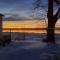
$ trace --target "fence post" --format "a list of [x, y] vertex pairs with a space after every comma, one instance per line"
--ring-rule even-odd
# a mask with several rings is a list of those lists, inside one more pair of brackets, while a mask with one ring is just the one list
[[0, 14], [0, 42], [2, 45], [3, 37], [2, 26], [2, 19], [4, 15], [2, 14]]

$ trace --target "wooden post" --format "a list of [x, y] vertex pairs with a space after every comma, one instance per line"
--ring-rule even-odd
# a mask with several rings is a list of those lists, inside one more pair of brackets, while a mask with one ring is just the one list
[[2, 14], [0, 14], [0, 43], [2, 43], [3, 39], [2, 28], [2, 19], [4, 15]]

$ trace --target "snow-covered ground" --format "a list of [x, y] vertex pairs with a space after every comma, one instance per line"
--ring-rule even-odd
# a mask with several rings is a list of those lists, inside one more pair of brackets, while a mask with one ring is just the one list
[[[12, 40], [12, 42], [9, 45], [6, 45], [5, 47], [0, 47], [0, 60], [55, 60], [54, 58], [57, 57], [57, 60], [58, 60], [59, 55], [60, 56], [60, 34], [58, 34], [55, 36], [56, 44], [54, 45], [54, 44], [49, 43], [47, 44], [47, 43], [44, 43], [42, 42], [42, 39], [44, 39], [47, 36], [43, 34], [41, 36], [40, 34], [25, 34], [26, 36], [25, 36], [25, 40], [22, 40], [18, 38], [18, 39], [16, 38], [16, 40]], [[21, 37], [21, 34], [16, 33], [19, 35], [19, 37]], [[12, 34], [12, 37], [17, 34]], [[24, 38], [23, 36], [22, 38]], [[54, 58], [53, 57], [54, 57]], [[59, 60], [60, 60], [60, 59]]]
[[[52, 60], [54, 56], [55, 57], [59, 56], [60, 50], [60, 45], [56, 44], [55, 45], [50, 43], [48, 44], [44, 43], [40, 41], [19, 41], [21, 42], [19, 42], [17, 41], [13, 42], [10, 44], [4, 47], [0, 47], [0, 60], [47, 60], [51, 58]], [[52, 58], [52, 56], [53, 56], [53, 57]]]

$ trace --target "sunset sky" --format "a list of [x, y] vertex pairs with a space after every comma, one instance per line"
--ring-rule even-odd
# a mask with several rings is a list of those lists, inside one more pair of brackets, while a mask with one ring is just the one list
[[[3, 21], [3, 28], [19, 28], [17, 29], [22, 28], [34, 28], [32, 29], [37, 28], [46, 28], [47, 27], [47, 23], [45, 23], [45, 20], [26, 20], [22, 21]], [[11, 32], [22, 32], [35, 33], [46, 33], [46, 30], [26, 30], [22, 29], [24, 30], [11, 30]], [[59, 24], [60, 20], [56, 23], [56, 27], [60, 28], [60, 22]], [[4, 32], [10, 32], [10, 30], [4, 30]], [[59, 30], [58, 32], [60, 32]]]
[[[14, 27], [22, 28], [22, 27], [24, 28], [25, 27], [25, 28], [27, 27], [30, 28], [30, 27], [35, 28], [36, 27], [36, 28], [39, 27], [40, 28], [40, 27], [43, 27], [43, 25], [41, 26], [41, 24], [45, 24], [45, 23], [41, 22], [39, 20], [37, 21], [37, 20], [35, 20], [33, 21], [33, 19], [32, 18], [46, 18], [46, 15], [47, 15], [48, 0], [41, 0], [41, 6], [43, 6], [44, 8], [40, 7], [40, 8], [34, 11], [33, 9], [34, 8], [34, 2], [35, 2], [35, 0], [0, 0], [0, 13], [4, 14], [5, 16], [4, 18], [6, 20], [7, 17], [7, 18], [12, 20], [14, 19], [14, 20], [17, 20], [17, 19], [22, 20], [22, 21], [19, 22], [17, 23], [17, 22], [15, 22], [13, 23], [13, 22], [5, 22], [3, 23], [4, 26], [3, 27], [6, 28], [6, 27], [8, 28], [10, 27], [13, 28]], [[58, 8], [57, 7], [60, 7], [55, 5], [54, 5], [54, 14], [57, 11]], [[32, 21], [29, 21], [29, 19], [32, 19]], [[23, 18], [25, 21], [23, 21]], [[58, 23], [60, 22], [59, 20]], [[27, 19], [27, 21], [25, 19]], [[33, 15], [34, 14], [34, 16]], [[45, 26], [45, 25], [44, 25]]]
[[33, 0], [0, 0], [0, 13], [6, 14], [4, 15], [7, 17], [12, 17], [10, 16], [14, 17], [16, 16], [19, 17], [29, 17], [31, 14], [31, 9]]
[[[11, 30], [11, 32], [21, 32], [34, 33], [43, 33], [47, 31], [43, 30], [45, 31], [41, 30], [31, 30], [30, 28], [34, 28], [32, 29], [37, 28], [46, 28], [47, 27], [44, 21], [45, 20], [26, 20], [22, 21], [3, 21], [3, 28], [9, 28], [18, 29], [16, 30]], [[10, 30], [3, 30], [3, 32], [10, 32]], [[29, 28], [30, 30], [25, 30], [25, 28]], [[23, 30], [18, 30], [21, 29], [24, 28]]]
[[[32, 12], [33, 4], [35, 1], [36, 0], [0, 0], [0, 13], [2, 13], [6, 16], [4, 17], [17, 18], [31, 18], [32, 16], [32, 14], [33, 10]], [[35, 13], [35, 17], [43, 18], [47, 16], [46, 15], [47, 11], [46, 13], [47, 10], [46, 10], [48, 2], [47, 1], [49, 0], [40, 0], [43, 2], [41, 4], [46, 8], [40, 8], [40, 11], [38, 8], [38, 13], [36, 10]], [[56, 5], [54, 10], [56, 11]]]

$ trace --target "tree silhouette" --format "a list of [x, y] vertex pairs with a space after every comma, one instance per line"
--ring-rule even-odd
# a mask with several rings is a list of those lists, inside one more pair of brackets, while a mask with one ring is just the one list
[[[47, 36], [47, 42], [51, 42], [55, 43], [55, 37], [54, 34], [55, 36], [54, 31], [56, 22], [57, 22], [60, 9], [60, 7], [58, 10], [56, 14], [54, 16], [53, 13], [53, 0], [50, 0], [48, 2], [48, 14], [47, 12], [48, 23]], [[59, 3], [59, 1], [58, 0], [54, 0], [58, 5]]]
[[[54, 13], [53, 8], [54, 6], [53, 5], [54, 1], [57, 5], [60, 5], [60, 0], [48, 0], [48, 9], [47, 13], [48, 23], [47, 34], [47, 38], [44, 40], [42, 41], [47, 42], [55, 43], [55, 35], [54, 37], [55, 33], [54, 35], [55, 25], [56, 23], [59, 18], [58, 17], [58, 16], [60, 12], [60, 8], [58, 8], [58, 10], [54, 16], [53, 11]], [[42, 0], [36, 0], [35, 4], [36, 4], [34, 9], [39, 8], [40, 7], [40, 3], [38, 3]]]

